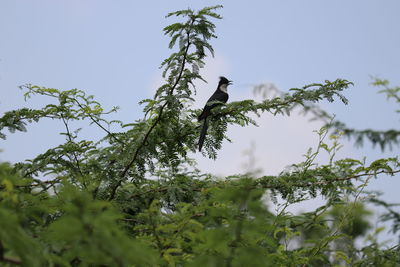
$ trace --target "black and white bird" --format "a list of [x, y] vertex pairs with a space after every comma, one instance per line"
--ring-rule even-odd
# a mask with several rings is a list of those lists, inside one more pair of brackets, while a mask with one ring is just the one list
[[209, 98], [202, 112], [198, 117], [198, 121], [200, 121], [204, 120], [202, 130], [200, 136], [198, 146], [199, 144], [199, 151], [201, 151], [207, 131], [208, 127], [208, 123], [207, 119], [211, 114], [211, 109], [223, 103], [226, 103], [229, 97], [227, 90], [228, 85], [232, 84], [232, 81], [231, 81], [224, 77], [220, 77], [220, 80], [217, 88], [213, 95]]

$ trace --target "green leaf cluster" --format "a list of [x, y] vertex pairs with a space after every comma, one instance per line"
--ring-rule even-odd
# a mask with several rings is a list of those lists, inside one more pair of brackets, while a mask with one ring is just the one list
[[[164, 29], [164, 33], [171, 38], [169, 47], [175, 51], [162, 63], [164, 84], [158, 88], [153, 98], [142, 100], [144, 117], [133, 122], [125, 122], [107, 119], [117, 108], [107, 111], [94, 98], [77, 89], [65, 91], [33, 85], [22, 86], [27, 99], [34, 96], [47, 97], [50, 103], [38, 109], [23, 108], [4, 113], [0, 120], [0, 138], [6, 138], [6, 132], [27, 131], [30, 123], [38, 123], [45, 118], [60, 122], [63, 127], [59, 133], [65, 137], [65, 142], [44, 152], [29, 160], [12, 165], [0, 163], [0, 266], [290, 266], [399, 266], [399, 242], [388, 248], [379, 243], [377, 237], [382, 228], [369, 232], [373, 226], [369, 220], [371, 213], [364, 204], [368, 202], [383, 206], [387, 211], [382, 220], [391, 222], [393, 235], [399, 235], [400, 217], [395, 205], [381, 201], [375, 194], [365, 191], [365, 186], [373, 179], [395, 175], [400, 172], [399, 158], [383, 158], [367, 164], [365, 160], [346, 158], [337, 160], [337, 151], [341, 148], [340, 139], [346, 132], [331, 135], [330, 129], [337, 124], [333, 122], [317, 131], [318, 141], [316, 147], [306, 151], [303, 162], [291, 163], [277, 175], [258, 176], [255, 172], [219, 177], [198, 170], [194, 159], [190, 158], [190, 152], [196, 152], [200, 127], [196, 119], [200, 112], [192, 107], [195, 79], [204, 80], [200, 74], [206, 55], [215, 53], [210, 42], [216, 37], [214, 21], [222, 18], [217, 12], [222, 6], [214, 6], [195, 11], [190, 9], [169, 13], [166, 18], [179, 20]], [[223, 148], [223, 140], [229, 140], [228, 125], [257, 125], [252, 116], [267, 112], [273, 115], [290, 115], [293, 110], [303, 110], [323, 119], [330, 117], [315, 105], [322, 100], [348, 102], [343, 93], [353, 83], [342, 79], [303, 86], [261, 101], [243, 100], [216, 107], [210, 119], [208, 135], [205, 142], [203, 155], [218, 160], [218, 151]], [[322, 196], [324, 203], [315, 210], [294, 214], [288, 211], [292, 205]], [[98, 140], [86, 140], [75, 122], [101, 130], [104, 136]], [[382, 92], [395, 99], [398, 89], [386, 88]], [[354, 241], [364, 237], [367, 242], [360, 247]], [[317, 163], [321, 155], [328, 158], [325, 163]], [[387, 86], [382, 80], [378, 85]]]

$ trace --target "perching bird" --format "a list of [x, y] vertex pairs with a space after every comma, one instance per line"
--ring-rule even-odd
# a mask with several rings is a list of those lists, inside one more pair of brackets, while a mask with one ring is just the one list
[[221, 102], [226, 103], [229, 97], [228, 93], [227, 92], [227, 87], [233, 82], [224, 77], [220, 77], [220, 80], [217, 88], [213, 95], [209, 98], [202, 112], [198, 117], [198, 121], [204, 120], [203, 127], [200, 135], [199, 142], [199, 151], [201, 151], [204, 141], [205, 137], [207, 133], [208, 125], [207, 119], [211, 114], [211, 109], [215, 107], [216, 106], [221, 105]]

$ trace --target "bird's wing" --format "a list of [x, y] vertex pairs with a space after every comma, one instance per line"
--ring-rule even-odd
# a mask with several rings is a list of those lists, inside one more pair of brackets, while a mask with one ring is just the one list
[[230, 96], [226, 93], [219, 90], [216, 90], [213, 95], [209, 98], [205, 106], [204, 107], [202, 112], [198, 118], [199, 121], [209, 116], [210, 114], [211, 109], [219, 105], [221, 105], [222, 104], [217, 102], [221, 102], [226, 103], [229, 97]]

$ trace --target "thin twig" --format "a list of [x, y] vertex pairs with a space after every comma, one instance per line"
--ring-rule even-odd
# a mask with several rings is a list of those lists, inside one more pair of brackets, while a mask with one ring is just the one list
[[[90, 113], [86, 113], [93, 123], [94, 123], [104, 131], [116, 141], [119, 143], [124, 145], [125, 143], [115, 136], [116, 135], [108, 130], [97, 121]], [[76, 102], [79, 107], [83, 110], [84, 110], [84, 108], [80, 102], [77, 99], [73, 98], [71, 99]]]

